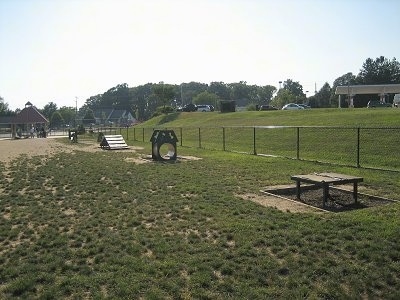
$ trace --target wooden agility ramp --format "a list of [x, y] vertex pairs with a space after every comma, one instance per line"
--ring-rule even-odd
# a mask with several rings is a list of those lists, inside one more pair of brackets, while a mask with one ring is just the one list
[[128, 149], [129, 147], [126, 143], [122, 135], [104, 135], [101, 141], [100, 146], [103, 149], [109, 150], [113, 150]]

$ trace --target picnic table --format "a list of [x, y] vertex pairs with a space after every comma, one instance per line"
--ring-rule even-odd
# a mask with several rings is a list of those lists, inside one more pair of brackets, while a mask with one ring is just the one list
[[295, 175], [291, 176], [291, 179], [296, 181], [296, 195], [298, 199], [300, 199], [301, 193], [301, 182], [307, 183], [319, 186], [321, 186], [323, 190], [323, 208], [326, 202], [329, 197], [329, 186], [335, 184], [346, 184], [353, 183], [353, 196], [355, 203], [357, 203], [358, 183], [363, 181], [363, 177], [357, 177], [343, 174], [333, 173], [311, 173], [313, 174], [299, 175]]

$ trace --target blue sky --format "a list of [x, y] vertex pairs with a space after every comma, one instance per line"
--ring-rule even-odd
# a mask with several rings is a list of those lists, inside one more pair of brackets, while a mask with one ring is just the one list
[[303, 89], [309, 97], [327, 81], [331, 86], [336, 78], [348, 72], [358, 73], [366, 59], [384, 56], [389, 59], [400, 59], [400, 0], [283, 0], [277, 1], [261, 0], [0, 0], [0, 94], [11, 109], [22, 108], [28, 100], [40, 109], [52, 101], [59, 106], [82, 106], [90, 96], [103, 93], [118, 84], [125, 83], [132, 87], [150, 82], [155, 83], [162, 81], [173, 84], [194, 81], [205, 83], [220, 81], [227, 83], [245, 81], [250, 84], [279, 86], [279, 81], [291, 79], [303, 85]]

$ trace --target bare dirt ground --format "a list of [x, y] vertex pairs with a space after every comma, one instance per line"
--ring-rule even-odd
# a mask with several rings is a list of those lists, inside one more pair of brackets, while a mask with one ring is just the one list
[[[0, 162], [4, 162], [7, 167], [10, 162], [22, 155], [25, 155], [29, 157], [38, 156], [43, 156], [50, 157], [56, 153], [63, 152], [72, 153], [75, 151], [83, 151], [90, 152], [109, 151], [99, 147], [99, 143], [92, 140], [81, 139], [78, 143], [62, 143], [57, 140], [61, 139], [66, 137], [57, 137], [55, 138], [42, 138], [8, 139], [0, 140]], [[152, 162], [151, 155], [137, 157], [137, 156], [130, 157], [125, 159], [128, 162], [139, 164]], [[111, 150], [114, 152], [136, 152], [143, 149], [142, 147], [129, 146], [129, 149], [117, 150]], [[179, 156], [179, 161], [189, 161], [202, 159], [198, 157], [186, 156]]]
[[15, 159], [21, 155], [35, 156], [40, 155], [51, 155], [63, 149], [63, 145], [59, 143], [53, 138], [30, 138], [26, 139], [6, 139], [0, 141], [0, 161], [6, 164]]
[[323, 211], [308, 205], [305, 205], [299, 202], [268, 195], [262, 194], [247, 194], [243, 195], [236, 195], [244, 200], [252, 201], [260, 205], [267, 207], [272, 207], [284, 212], [299, 213], [323, 213]]
[[372, 207], [393, 203], [393, 200], [370, 195], [358, 192], [357, 202], [355, 202], [351, 189], [348, 189], [348, 186], [342, 186], [338, 188], [329, 187], [329, 195], [324, 208], [323, 203], [322, 189], [320, 188], [303, 189], [301, 196], [301, 200], [298, 200], [294, 189], [290, 189], [288, 192], [278, 193], [277, 194], [292, 200], [320, 209], [332, 212], [341, 212]]
[[[0, 161], [8, 165], [8, 163], [22, 155], [27, 155], [28, 157], [44, 155], [48, 157], [60, 152], [66, 152], [71, 153], [77, 150], [90, 152], [105, 151], [99, 147], [99, 144], [92, 141], [87, 141], [83, 140], [76, 144], [72, 143], [68, 144], [62, 143], [58, 141], [59, 137], [55, 138], [42, 138], [10, 139], [0, 140]], [[136, 152], [137, 147], [130, 147], [130, 149], [122, 150], [113, 150], [113, 151]]]

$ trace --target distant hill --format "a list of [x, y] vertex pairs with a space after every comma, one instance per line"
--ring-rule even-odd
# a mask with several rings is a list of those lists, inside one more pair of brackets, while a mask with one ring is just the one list
[[298, 111], [245, 111], [229, 113], [211, 112], [180, 112], [159, 116], [151, 119], [139, 125], [141, 127], [211, 127], [234, 126], [341, 126], [352, 127], [356, 126], [365, 127], [400, 127], [400, 109], [394, 108], [383, 108], [369, 109], [365, 108], [351, 109], [345, 108], [343, 109], [313, 109]]

